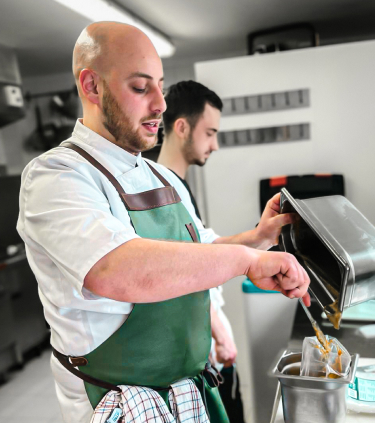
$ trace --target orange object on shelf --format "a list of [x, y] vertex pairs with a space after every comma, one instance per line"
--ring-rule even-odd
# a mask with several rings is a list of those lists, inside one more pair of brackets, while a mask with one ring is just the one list
[[269, 179], [269, 183], [270, 187], [274, 187], [283, 186], [287, 185], [288, 176], [277, 176], [277, 177], [273, 177]]

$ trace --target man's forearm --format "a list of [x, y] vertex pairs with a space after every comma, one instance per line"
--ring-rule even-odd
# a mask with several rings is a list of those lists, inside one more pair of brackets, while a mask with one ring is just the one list
[[233, 236], [223, 237], [217, 239], [214, 243], [236, 244], [240, 244], [261, 250], [267, 250], [274, 245], [276, 245], [283, 226], [293, 223], [294, 218], [292, 213], [280, 214], [280, 194], [277, 194], [269, 200], [258, 224], [256, 228]]
[[216, 244], [232, 244], [244, 245], [248, 247], [262, 250], [266, 250], [270, 248], [273, 244], [269, 239], [259, 236], [257, 229], [253, 229], [236, 235], [217, 238], [214, 242]]
[[95, 294], [117, 300], [136, 303], [155, 302], [164, 300], [211, 288], [219, 285], [236, 276], [243, 275], [246, 271], [246, 267], [251, 260], [252, 250], [240, 245], [225, 245], [199, 244], [141, 239], [137, 238], [122, 245], [112, 251], [96, 263], [86, 276], [84, 286]]
[[212, 303], [211, 304], [211, 324], [212, 336], [215, 341], [216, 361], [224, 364], [224, 367], [231, 366], [235, 362], [237, 354], [237, 350], [236, 346], [234, 342], [225, 328], [216, 312]]
[[212, 336], [216, 342], [220, 344], [224, 342], [224, 338], [226, 334], [226, 330], [224, 326], [221, 322], [213, 306], [212, 301], [211, 304], [211, 326]]
[[236, 276], [245, 274], [260, 288], [268, 290], [278, 290], [290, 298], [303, 298], [307, 306], [311, 303], [307, 291], [309, 280], [307, 273], [299, 264], [295, 257], [287, 253], [259, 251], [242, 245], [220, 244], [201, 244], [153, 240], [138, 238], [127, 242], [109, 253], [101, 259], [93, 266], [84, 279], [84, 287], [95, 294], [120, 301], [140, 303], [161, 301], [208, 289], [222, 284]]

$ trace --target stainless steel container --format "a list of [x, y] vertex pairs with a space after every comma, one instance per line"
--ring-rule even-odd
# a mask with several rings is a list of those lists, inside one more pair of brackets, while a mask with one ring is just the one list
[[291, 352], [286, 349], [271, 370], [269, 375], [278, 378], [281, 386], [281, 393], [284, 417], [285, 423], [341, 423], [345, 421], [346, 413], [346, 386], [354, 381], [356, 369], [359, 357], [357, 354], [352, 356], [351, 368], [349, 374], [345, 378], [333, 379], [315, 377], [299, 376], [301, 362], [302, 352]]
[[317, 300], [319, 304], [328, 314], [335, 311], [328, 307], [335, 303], [336, 311], [340, 312], [349, 307], [375, 298], [375, 228], [344, 196], [330, 196], [300, 200], [295, 200], [284, 187], [281, 191], [281, 213], [293, 212], [297, 214], [296, 222], [283, 228], [280, 239], [280, 248], [285, 251], [294, 254], [310, 276], [311, 282], [309, 290]]

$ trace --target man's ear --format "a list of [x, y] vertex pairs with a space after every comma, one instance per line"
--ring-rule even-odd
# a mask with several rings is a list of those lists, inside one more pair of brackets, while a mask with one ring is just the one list
[[99, 97], [98, 88], [99, 76], [93, 71], [89, 69], [84, 69], [80, 71], [79, 79], [80, 87], [83, 94], [85, 98], [87, 98], [91, 103], [98, 104], [100, 100]]
[[174, 123], [174, 132], [181, 138], [185, 138], [189, 132], [190, 130], [190, 126], [186, 119], [187, 118], [178, 118]]

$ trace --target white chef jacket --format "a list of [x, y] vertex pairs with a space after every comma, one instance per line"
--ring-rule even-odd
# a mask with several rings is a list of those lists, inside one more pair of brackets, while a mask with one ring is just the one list
[[[222, 308], [225, 304], [225, 302], [222, 294], [223, 292], [223, 286], [212, 288], [208, 291], [210, 291], [210, 295], [211, 303], [218, 317], [231, 339], [234, 340], [232, 328], [230, 323]], [[215, 346], [216, 342], [213, 337], [211, 340], [211, 356], [214, 362], [214, 366], [220, 371], [221, 371], [224, 365], [218, 362], [217, 360]]]
[[[108, 253], [127, 241], [138, 237], [130, 222], [129, 216], [116, 190], [104, 175], [75, 151], [59, 146], [32, 160], [23, 171], [20, 195], [20, 213], [17, 225], [17, 230], [25, 243], [28, 260], [38, 282], [39, 294], [44, 307], [45, 317], [51, 327], [51, 343], [61, 353], [69, 355], [83, 355], [89, 353], [102, 343], [122, 325], [132, 309], [133, 304], [114, 300], [94, 295], [83, 287], [84, 278], [95, 263]], [[162, 183], [155, 177], [140, 154], [134, 156], [87, 128], [78, 119], [71, 138], [67, 140], [76, 144], [87, 151], [113, 174], [127, 193], [131, 194], [162, 187]], [[52, 368], [57, 385], [57, 390], [65, 421], [71, 423], [88, 423], [88, 406], [92, 410], [84, 391], [83, 382], [63, 368], [56, 359], [52, 356]], [[151, 163], [175, 188], [197, 227], [203, 243], [212, 243], [218, 236], [210, 229], [205, 229], [196, 215], [187, 190], [175, 175], [162, 165]]]

